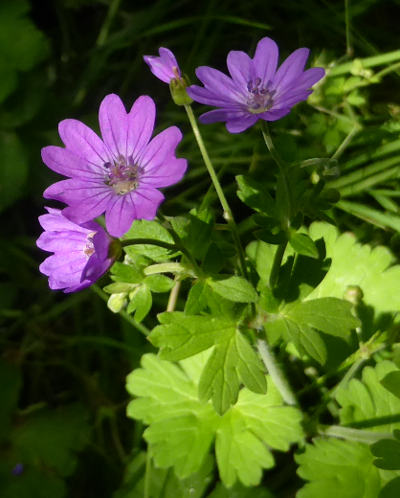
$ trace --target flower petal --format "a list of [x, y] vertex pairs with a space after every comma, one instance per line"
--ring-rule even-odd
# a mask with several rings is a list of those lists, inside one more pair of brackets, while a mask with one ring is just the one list
[[65, 251], [81, 251], [86, 242], [88, 234], [76, 231], [67, 230], [61, 231], [51, 232], [47, 231], [43, 232], [37, 240], [36, 245], [43, 250], [50, 252]]
[[263, 119], [267, 121], [275, 121], [280, 119], [290, 113], [291, 109], [290, 107], [285, 107], [277, 109], [272, 109], [258, 115], [261, 119]]
[[221, 107], [240, 105], [239, 99], [235, 100], [228, 98], [226, 98], [225, 94], [219, 94], [208, 89], [200, 86], [192, 85], [186, 89], [188, 94], [191, 98], [197, 102], [207, 105]]
[[90, 163], [76, 155], [76, 154], [68, 149], [56, 146], [48, 146], [41, 149], [42, 160], [49, 168], [58, 173], [68, 177], [85, 178], [98, 178], [104, 176], [103, 169]]
[[186, 172], [187, 166], [187, 159], [171, 157], [165, 160], [162, 165], [159, 166], [146, 173], [146, 175], [141, 179], [140, 184], [143, 186], [151, 188], [158, 188], [170, 186], [180, 181]]
[[258, 42], [253, 60], [254, 65], [257, 76], [262, 80], [261, 86], [263, 86], [273, 79], [277, 68], [279, 53], [278, 45], [270, 37], [264, 37]]
[[134, 162], [150, 140], [153, 132], [156, 112], [155, 104], [152, 98], [148, 96], [140, 96], [134, 103], [127, 117], [128, 128], [127, 132], [125, 152], [127, 158], [132, 155]]
[[250, 58], [245, 52], [239, 51], [230, 51], [227, 58], [227, 65], [232, 78], [239, 89], [247, 91], [247, 86], [250, 80], [253, 80], [256, 75], [255, 74], [253, 61]]
[[45, 198], [53, 199], [70, 205], [63, 210], [64, 215], [76, 223], [83, 223], [93, 219], [102, 214], [106, 208], [108, 203], [114, 194], [111, 188], [103, 183], [91, 182], [87, 182], [76, 179], [71, 179], [58, 182], [50, 186], [43, 194]]
[[51, 232], [74, 231], [80, 232], [86, 236], [88, 234], [88, 230], [81, 226], [77, 225], [61, 215], [61, 211], [59, 209], [49, 208], [47, 207], [48, 214], [46, 214], [39, 216], [39, 222], [42, 227], [45, 231]]
[[279, 68], [273, 80], [273, 87], [281, 90], [293, 83], [302, 73], [310, 52], [308, 48], [299, 48], [289, 55]]
[[67, 119], [60, 122], [58, 128], [60, 136], [66, 147], [76, 155], [91, 165], [94, 171], [98, 171], [99, 167], [102, 171], [104, 163], [111, 161], [110, 152], [97, 134], [82, 122], [74, 119]]
[[149, 66], [152, 73], [163, 82], [168, 83], [177, 76], [174, 73], [174, 68], [176, 68], [180, 77], [181, 73], [178, 64], [174, 55], [169, 49], [162, 47], [159, 50], [159, 57], [155, 56], [143, 56], [144, 60]]
[[115, 94], [110, 94], [105, 97], [101, 103], [99, 111], [99, 123], [103, 139], [106, 145], [110, 150], [115, 159], [122, 155], [122, 156], [126, 157], [127, 147], [128, 123], [128, 117], [124, 106], [120, 98]]
[[196, 69], [196, 75], [201, 81], [205, 87], [216, 94], [221, 96], [223, 100], [235, 100], [241, 96], [240, 88], [235, 85], [234, 81], [225, 74], [220, 71], [210, 67], [206, 66], [202, 66]]
[[255, 124], [255, 122], [259, 119], [259, 115], [254, 115], [250, 114], [239, 119], [235, 119], [227, 121], [226, 126], [227, 130], [231, 133], [239, 133], [244, 131]]
[[139, 164], [144, 171], [143, 176], [145, 177], [148, 172], [152, 171], [163, 163], [168, 156], [175, 156], [175, 150], [182, 138], [182, 132], [175, 126], [171, 126], [155, 136], [144, 150], [143, 150], [141, 155], [138, 159]]
[[309, 69], [302, 73], [302, 74], [296, 83], [296, 88], [309, 89], [316, 83], [325, 76], [325, 71], [323, 68], [315, 67]]
[[127, 194], [119, 196], [116, 195], [108, 205], [107, 208], [105, 218], [107, 230], [109, 234], [115, 237], [120, 237], [128, 231], [134, 219], [138, 218], [136, 211], [136, 207], [132, 202], [130, 194]]
[[133, 204], [134, 203], [136, 210], [136, 215], [135, 219], [144, 219], [151, 220], [155, 218], [157, 210], [159, 206], [164, 199], [164, 195], [156, 189], [141, 187], [140, 186], [137, 190], [130, 193]]

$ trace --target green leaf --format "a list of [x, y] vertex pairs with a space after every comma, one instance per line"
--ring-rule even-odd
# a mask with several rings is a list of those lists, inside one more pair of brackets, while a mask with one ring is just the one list
[[150, 289], [145, 285], [140, 285], [129, 294], [130, 301], [127, 307], [127, 312], [132, 314], [135, 310], [134, 318], [137, 322], [141, 322], [145, 318], [149, 312], [152, 306], [152, 295]]
[[308, 325], [328, 334], [344, 338], [348, 338], [350, 331], [360, 325], [360, 321], [351, 313], [352, 305], [350, 302], [335, 298], [324, 298], [304, 301], [293, 306], [287, 306], [282, 313], [288, 318], [299, 324], [303, 324]]
[[141, 452], [127, 465], [124, 478], [124, 483], [120, 489], [113, 494], [113, 498], [142, 498], [145, 494], [145, 482], [147, 479], [148, 491], [148, 495], [152, 498], [201, 498], [206, 489], [209, 485], [213, 478], [212, 473], [214, 466], [213, 458], [209, 454], [206, 458], [199, 471], [184, 479], [178, 479], [174, 473], [168, 470], [156, 467], [152, 461], [146, 471], [146, 459], [148, 458], [144, 452]]
[[145, 278], [142, 282], [153, 292], [158, 293], [162, 293], [170, 291], [174, 285], [174, 280], [164, 275], [158, 274], [153, 274], [155, 275], [150, 275]]
[[194, 315], [199, 313], [204, 310], [207, 306], [208, 302], [207, 295], [210, 292], [209, 287], [204, 281], [199, 280], [195, 282], [189, 291], [185, 305], [185, 313], [189, 315]]
[[309, 481], [297, 494], [297, 498], [362, 498], [377, 498], [381, 483], [378, 469], [372, 463], [373, 458], [367, 445], [355, 442], [330, 439], [315, 438], [312, 444], [306, 445], [305, 452], [296, 456], [296, 460], [299, 465], [298, 474], [303, 479]]
[[[129, 231], [124, 235], [123, 239], [129, 239], [148, 238], [174, 244], [174, 240], [167, 230], [162, 225], [156, 221], [140, 220], [135, 220], [132, 225]], [[136, 244], [124, 247], [125, 252], [134, 260], [139, 255], [145, 256], [156, 262], [162, 262], [168, 259], [175, 257], [177, 253], [165, 248], [150, 244]]]
[[260, 182], [243, 175], [239, 175], [235, 177], [239, 187], [237, 194], [240, 200], [247, 205], [258, 212], [271, 216], [275, 215], [275, 204], [272, 198], [269, 194], [265, 186], [259, 184]]
[[318, 250], [313, 240], [305, 233], [294, 232], [290, 234], [289, 243], [296, 252], [302, 255], [318, 259], [319, 255]]
[[181, 312], [166, 312], [158, 315], [161, 325], [155, 327], [148, 337], [152, 344], [160, 348], [160, 357], [166, 359], [174, 361], [183, 359], [196, 354], [209, 348], [214, 345], [216, 341], [223, 341], [233, 336], [235, 332], [236, 326], [233, 322], [205, 316], [198, 316], [186, 315]]
[[396, 429], [400, 429], [400, 399], [386, 389], [381, 382], [384, 377], [390, 372], [398, 370], [394, 363], [387, 361], [382, 361], [373, 368], [369, 366], [365, 367], [362, 372], [362, 380], [355, 379], [351, 379], [349, 383], [339, 388], [336, 393], [336, 399], [341, 406], [340, 417], [342, 424], [355, 426], [381, 432], [392, 432]]
[[393, 371], [388, 373], [381, 381], [382, 385], [398, 398], [400, 398], [400, 370], [396, 370], [398, 371]]
[[246, 487], [238, 482], [231, 488], [226, 488], [222, 483], [218, 483], [216, 487], [212, 492], [207, 498], [276, 498], [265, 486], [256, 488], [250, 487]]
[[252, 241], [246, 248], [246, 253], [250, 260], [254, 265], [257, 272], [261, 280], [264, 284], [268, 283], [276, 250], [276, 246], [271, 245], [266, 243], [262, 241]]
[[395, 478], [390, 481], [384, 486], [379, 494], [378, 498], [398, 498], [400, 494], [400, 476]]
[[211, 288], [219, 295], [233, 302], [250, 303], [256, 301], [258, 297], [257, 293], [252, 285], [244, 278], [237, 276], [231, 276], [231, 277], [216, 279], [210, 279], [207, 281]]
[[169, 360], [180, 360], [214, 347], [202, 372], [199, 384], [199, 396], [201, 400], [206, 401], [211, 397], [217, 413], [224, 413], [230, 406], [236, 402], [241, 381], [251, 390], [258, 393], [264, 393], [266, 389], [263, 366], [258, 356], [243, 335], [237, 330], [235, 322], [215, 318], [208, 316], [192, 316], [178, 312], [166, 313], [159, 314], [159, 319], [162, 324], [154, 328], [148, 338], [155, 346], [160, 347], [160, 357]]
[[279, 336], [286, 342], [292, 342], [300, 354], [307, 354], [321, 364], [325, 363], [327, 356], [326, 346], [319, 333], [306, 324], [299, 324], [283, 317], [274, 321], [267, 323], [265, 327], [269, 338], [271, 337], [273, 344]]
[[127, 264], [119, 262], [115, 262], [111, 268], [111, 272], [113, 280], [120, 282], [133, 283], [137, 283], [141, 282], [144, 276], [142, 272], [138, 269], [132, 265]]
[[252, 393], [245, 388], [241, 390], [237, 404], [223, 416], [217, 416], [210, 403], [199, 402], [197, 395], [199, 376], [207, 357], [202, 354], [181, 362], [180, 367], [151, 355], [143, 355], [141, 368], [134, 371], [127, 378], [127, 388], [130, 393], [138, 397], [128, 405], [128, 416], [140, 420], [150, 426], [143, 433], [157, 466], [163, 468], [173, 466], [178, 477], [182, 479], [199, 470], [215, 439], [218, 466], [221, 478], [225, 486], [230, 487], [239, 479], [245, 485], [257, 485], [262, 477], [262, 469], [273, 466], [273, 458], [269, 448], [287, 451], [291, 443], [302, 440], [301, 413], [297, 408], [283, 406], [279, 392], [268, 377], [268, 390], [266, 395]]
[[362, 290], [364, 295], [363, 300], [365, 304], [371, 306], [380, 313], [400, 310], [400, 294], [398, 290], [398, 283], [400, 279], [400, 265], [394, 265], [395, 259], [391, 252], [386, 247], [380, 246], [373, 247], [357, 243], [354, 235], [347, 233], [340, 235], [334, 227], [326, 223], [312, 223], [308, 233], [313, 240], [324, 239], [326, 250], [326, 257], [331, 261], [331, 265], [325, 277], [315, 290], [307, 297], [311, 299], [326, 297], [333, 297], [342, 298], [349, 286], [359, 286]]
[[184, 247], [197, 259], [203, 259], [210, 245], [213, 225], [213, 217], [210, 211], [204, 210], [198, 213], [194, 209], [187, 215], [174, 217], [170, 219], [171, 224], [181, 240]]
[[374, 465], [379, 468], [383, 469], [394, 470], [400, 470], [400, 431], [394, 430], [394, 435], [396, 439], [382, 439], [371, 445], [371, 451], [374, 456], [378, 458], [374, 460]]

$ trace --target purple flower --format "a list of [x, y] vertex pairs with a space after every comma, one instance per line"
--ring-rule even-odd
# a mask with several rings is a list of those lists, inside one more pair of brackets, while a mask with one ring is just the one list
[[103, 99], [99, 112], [99, 122], [103, 140], [82, 122], [70, 118], [59, 123], [59, 134], [66, 147], [49, 146], [42, 149], [42, 159], [49, 168], [70, 178], [51, 185], [44, 193], [44, 197], [64, 202], [69, 206], [62, 211], [66, 217], [76, 223], [81, 224], [93, 219], [104, 213], [107, 230], [112, 236], [119, 237], [126, 233], [135, 219], [153, 219], [160, 204], [165, 198], [158, 188], [169, 186], [179, 181], [185, 173], [187, 161], [176, 157], [175, 150], [182, 137], [180, 130], [174, 126], [170, 127], [151, 139], [155, 118], [155, 103], [149, 96], [141, 96], [134, 103], [131, 110], [127, 113], [121, 100], [116, 94], [110, 94]]
[[159, 56], [144, 56], [143, 58], [150, 68], [151, 72], [158, 78], [162, 81], [166, 83], [170, 83], [174, 79], [181, 78], [181, 72], [175, 57], [173, 53], [167, 48], [161, 47], [159, 50]]
[[193, 85], [186, 89], [192, 99], [198, 102], [221, 108], [206, 113], [200, 116], [200, 122], [207, 124], [225, 120], [228, 131], [232, 133], [239, 133], [254, 125], [259, 118], [268, 121], [275, 121], [288, 114], [294, 105], [306, 99], [313, 92], [309, 89], [325, 75], [324, 68], [314, 68], [304, 71], [304, 67], [309, 55], [309, 48], [300, 48], [295, 51], [277, 68], [279, 51], [277, 45], [272, 39], [265, 37], [258, 42], [253, 60], [243, 51], [230, 51], [226, 60], [231, 78], [216, 69], [205, 66], [197, 68], [196, 74], [205, 87]]
[[39, 217], [39, 221], [44, 231], [36, 242], [38, 247], [54, 254], [45, 259], [39, 268], [42, 273], [49, 277], [49, 285], [52, 290], [64, 289], [64, 293], [75, 292], [91, 285], [103, 275], [111, 265], [113, 261], [109, 254], [111, 239], [100, 225], [92, 221], [79, 226], [66, 218], [60, 209], [46, 208], [48, 213]]

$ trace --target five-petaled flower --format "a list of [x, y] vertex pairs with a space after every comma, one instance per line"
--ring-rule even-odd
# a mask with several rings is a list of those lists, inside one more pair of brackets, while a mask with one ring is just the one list
[[257, 120], [275, 121], [288, 114], [294, 105], [306, 99], [313, 92], [309, 89], [326, 74], [323, 68], [313, 68], [303, 71], [309, 55], [309, 49], [305, 48], [296, 49], [277, 69], [279, 52], [277, 44], [271, 38], [265, 37], [258, 42], [253, 60], [243, 51], [230, 51], [227, 58], [227, 65], [231, 78], [216, 69], [205, 66], [197, 67], [196, 74], [205, 87], [194, 85], [187, 88], [187, 92], [194, 101], [220, 108], [206, 113], [200, 116], [200, 122], [207, 124], [225, 120], [228, 131], [232, 133], [240, 133], [255, 124]]
[[114, 261], [110, 255], [110, 245], [112, 240], [105, 231], [98, 223], [91, 221], [81, 225], [76, 224], [66, 218], [59, 209], [47, 208], [48, 213], [39, 217], [39, 221], [44, 231], [36, 242], [38, 247], [53, 254], [45, 259], [39, 268], [42, 273], [49, 277], [49, 285], [52, 290], [63, 289], [65, 293], [75, 292], [91, 285], [103, 275]]
[[160, 204], [164, 199], [163, 194], [156, 189], [174, 184], [184, 176], [188, 162], [182, 158], [176, 158], [175, 150], [182, 137], [180, 130], [174, 126], [166, 129], [152, 139], [156, 112], [154, 102], [149, 96], [141, 96], [134, 103], [131, 110], [127, 113], [121, 100], [116, 94], [110, 94], [103, 99], [99, 112], [99, 122], [103, 140], [93, 131], [81, 122], [73, 119], [66, 119], [59, 124], [59, 134], [66, 147], [48, 146], [42, 149], [42, 159], [49, 168], [69, 178], [51, 185], [44, 193], [45, 198], [57, 200], [68, 204], [62, 213], [73, 222], [80, 224], [92, 220], [105, 212], [106, 227], [111, 236], [120, 237], [126, 233], [135, 219], [153, 219]]
[[159, 56], [144, 56], [143, 58], [150, 68], [151, 72], [158, 78], [162, 81], [166, 83], [170, 83], [174, 79], [181, 79], [181, 72], [174, 54], [167, 48], [161, 47], [159, 50]]

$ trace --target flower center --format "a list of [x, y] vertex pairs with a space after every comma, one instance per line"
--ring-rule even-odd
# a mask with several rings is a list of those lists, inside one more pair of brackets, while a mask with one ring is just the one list
[[250, 113], [256, 114], [264, 112], [270, 109], [273, 105], [273, 98], [276, 91], [274, 90], [270, 90], [271, 82], [272, 81], [268, 81], [264, 87], [261, 87], [261, 79], [258, 77], [253, 80], [248, 81], [247, 87], [249, 94], [247, 102], [248, 109]]
[[105, 178], [104, 183], [112, 187], [114, 191], [117, 195], [123, 195], [128, 193], [137, 188], [139, 184], [139, 180], [141, 169], [138, 165], [133, 162], [132, 157], [127, 159], [121, 155], [112, 163], [108, 162], [104, 164], [108, 171]]
[[91, 255], [95, 253], [95, 250], [93, 242], [93, 237], [95, 236], [96, 232], [90, 232], [87, 236], [86, 244], [83, 251], [88, 260], [89, 259]]

